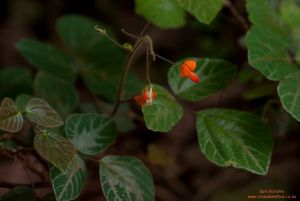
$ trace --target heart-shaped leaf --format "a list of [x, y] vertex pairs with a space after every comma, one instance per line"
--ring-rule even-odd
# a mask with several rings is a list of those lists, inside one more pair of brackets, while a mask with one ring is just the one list
[[74, 114], [68, 117], [65, 128], [66, 133], [67, 137], [74, 145], [79, 151], [87, 155], [95, 155], [106, 149], [110, 145], [115, 141], [116, 137], [116, 129], [115, 124], [111, 118], [102, 115], [96, 114], [88, 113], [86, 114]]
[[125, 156], [105, 156], [101, 161], [99, 170], [102, 188], [105, 196], [108, 201], [117, 201], [121, 200], [132, 201], [154, 201], [154, 186], [152, 177], [149, 171], [142, 162], [137, 159], [133, 157]]
[[201, 150], [208, 160], [220, 166], [224, 167], [231, 166], [244, 169], [254, 173], [263, 175], [267, 174], [271, 158], [273, 143], [271, 132], [271, 130], [268, 125], [256, 116], [250, 113], [226, 109], [206, 109], [197, 113], [197, 121], [196, 125], [197, 129], [199, 146]]
[[183, 112], [182, 106], [178, 104], [175, 99], [167, 90], [163, 88], [158, 85], [153, 85], [153, 89], [157, 92], [157, 97], [153, 102], [151, 105], [146, 105], [142, 106], [142, 110], [146, 124], [147, 128], [154, 131], [165, 132], [166, 132], [170, 131], [177, 122], [182, 118]]
[[12, 99], [8, 98], [4, 98], [1, 103], [0, 110], [0, 129], [4, 131], [11, 132], [17, 132], [21, 130], [23, 126], [23, 118], [21, 112], [17, 111], [17, 108], [14, 101]]
[[280, 81], [278, 88], [278, 93], [283, 106], [287, 112], [288, 111], [296, 120], [300, 121], [300, 71], [299, 73], [288, 75], [284, 80]]
[[180, 75], [180, 69], [182, 64], [187, 59], [176, 62], [170, 69], [168, 73], [168, 78], [169, 84], [173, 92], [180, 97], [192, 101], [198, 101], [223, 89], [226, 87], [230, 80], [232, 80], [236, 74], [236, 69], [234, 65], [226, 61], [221, 60], [217, 59], [201, 58], [191, 58], [197, 62], [197, 67], [196, 65], [195, 73], [200, 77], [200, 83], [195, 83], [188, 78], [182, 78]]
[[84, 162], [80, 157], [76, 155], [71, 162], [65, 172], [55, 167], [52, 167], [50, 171], [50, 175], [55, 195], [57, 201], [66, 201], [75, 200], [80, 194], [84, 186], [85, 181], [87, 176], [87, 172], [86, 167]]
[[57, 127], [58, 127], [64, 124], [62, 120], [59, 116], [44, 100], [36, 98], [32, 98], [28, 103], [26, 107], [26, 112], [25, 116], [32, 122], [38, 125], [46, 128]]
[[72, 143], [69, 142], [66, 138], [51, 131], [43, 130], [36, 130], [36, 134], [34, 138], [34, 147], [41, 156], [48, 161], [49, 161], [63, 172], [66, 171], [67, 168], [70, 163], [73, 159], [76, 153], [76, 151]]

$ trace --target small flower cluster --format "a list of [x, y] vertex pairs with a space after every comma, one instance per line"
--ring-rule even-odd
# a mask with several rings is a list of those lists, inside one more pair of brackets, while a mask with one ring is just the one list
[[[187, 59], [189, 60], [185, 60], [180, 69], [180, 76], [184, 78], [189, 77], [193, 82], [198, 83], [200, 82], [200, 80], [197, 74], [194, 72], [196, 68], [196, 61], [195, 61], [191, 59]], [[143, 90], [142, 94], [134, 97], [134, 99], [138, 105], [142, 106], [143, 105], [152, 105], [153, 101], [157, 98], [157, 92], [154, 90], [152, 85], [150, 84]]]

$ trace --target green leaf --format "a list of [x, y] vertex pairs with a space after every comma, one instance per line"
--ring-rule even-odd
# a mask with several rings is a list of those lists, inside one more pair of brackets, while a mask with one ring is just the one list
[[21, 130], [23, 126], [23, 118], [21, 112], [17, 111], [17, 108], [14, 101], [12, 99], [8, 98], [4, 98], [1, 103], [0, 110], [0, 129], [4, 131], [11, 132], [17, 132]]
[[66, 46], [67, 46], [80, 58], [79, 67], [81, 70], [89, 67], [108, 68], [116, 68], [122, 70], [122, 66], [124, 59], [124, 55], [121, 49], [114, 44], [110, 41], [104, 36], [100, 35], [97, 30], [94, 29], [96, 25], [104, 29], [111, 35], [109, 28], [105, 25], [100, 24], [100, 23], [83, 16], [77, 15], [66, 15], [58, 19], [56, 24], [56, 28], [59, 35], [63, 40]]
[[178, 28], [182, 26], [186, 23], [185, 16], [186, 18], [184, 9], [180, 7], [179, 3], [175, 0], [135, 0], [135, 11], [137, 14], [142, 16], [146, 18], [146, 20], [154, 24], [159, 27], [164, 28]]
[[16, 104], [16, 106], [20, 112], [25, 112], [27, 103], [32, 99], [32, 96], [27, 94], [21, 94], [17, 96], [15, 100]]
[[300, 121], [300, 72], [298, 72], [298, 73], [287, 76], [284, 80], [280, 81], [278, 88], [278, 93], [283, 106], [285, 110], [289, 112], [293, 117], [299, 121]]
[[67, 168], [70, 163], [73, 159], [76, 153], [76, 151], [72, 143], [69, 142], [66, 138], [51, 131], [43, 130], [38, 130], [40, 131], [36, 131], [36, 134], [34, 138], [34, 147], [41, 156], [48, 161], [49, 161], [63, 172], [66, 171]]
[[[94, 69], [94, 68], [85, 72], [83, 79], [86, 86], [93, 94], [98, 95], [110, 101], [115, 102], [118, 91], [119, 84], [121, 76], [121, 74], [117, 72], [110, 70], [106, 70]], [[140, 80], [135, 74], [129, 73], [128, 72], [124, 88], [123, 98], [126, 99], [132, 98], [133, 96], [137, 94], [142, 86], [142, 84]]]
[[196, 101], [200, 100], [221, 90], [225, 88], [229, 81], [233, 79], [236, 74], [236, 69], [234, 65], [226, 61], [221, 60], [217, 59], [199, 58], [191, 58], [197, 62], [197, 66], [195, 72], [200, 78], [200, 83], [195, 83], [188, 78], [182, 78], [180, 75], [180, 69], [185, 60], [182, 60], [173, 64], [168, 73], [168, 78], [169, 84], [173, 92], [180, 97], [192, 101]]
[[249, 19], [255, 26], [259, 25], [267, 28], [270, 29], [278, 34], [285, 36], [287, 35], [286, 27], [285, 27], [283, 22], [281, 18], [280, 17], [279, 13], [276, 8], [276, 5], [271, 1], [273, 0], [247, 0], [247, 10], [249, 14]]
[[292, 64], [290, 57], [289, 59], [288, 49], [290, 45], [290, 41], [286, 38], [265, 27], [259, 26], [253, 26], [246, 36], [246, 44], [248, 48], [248, 56], [250, 65], [258, 70], [267, 78], [271, 80], [281, 80], [289, 74], [299, 71], [296, 66]]
[[96, 114], [89, 113], [85, 114], [74, 114], [68, 117], [65, 128], [67, 137], [74, 145], [79, 151], [87, 155], [95, 155], [106, 149], [110, 145], [115, 141], [116, 137], [116, 129], [115, 124], [111, 118], [102, 115]]
[[34, 89], [37, 96], [47, 101], [51, 107], [53, 107], [55, 111], [57, 111], [61, 117], [66, 118], [77, 106], [79, 102], [79, 96], [74, 86], [69, 83], [50, 75], [43, 73], [38, 73], [38, 74], [35, 79], [34, 84]]
[[293, 0], [284, 0], [286, 1], [282, 1], [282, 3], [280, 9], [281, 14], [284, 21], [289, 27], [293, 29], [294, 28], [300, 28], [300, 6]]
[[179, 105], [171, 94], [165, 89], [157, 85], [153, 85], [154, 89], [157, 93], [157, 97], [158, 98], [153, 101], [152, 105], [146, 105], [146, 104], [142, 106], [142, 110], [146, 124], [147, 128], [153, 131], [166, 132], [170, 131], [177, 122], [182, 118], [183, 112], [181, 105]]
[[28, 120], [38, 125], [46, 128], [57, 127], [61, 126], [64, 123], [57, 113], [48, 105], [48, 103], [41, 99], [36, 98], [32, 98], [28, 103], [26, 107], [26, 113], [25, 115]]
[[83, 189], [85, 181], [87, 176], [87, 172], [86, 167], [84, 162], [80, 157], [76, 155], [71, 162], [65, 172], [55, 167], [52, 167], [50, 171], [50, 175], [55, 195], [57, 201], [66, 201], [75, 200], [80, 194]]
[[125, 156], [106, 156], [101, 160], [100, 165], [100, 170], [99, 170], [102, 188], [105, 196], [108, 201], [120, 201], [118, 200], [127, 201], [154, 201], [155, 197], [155, 191], [152, 177], [149, 171], [141, 161], [133, 157]]
[[293, 0], [284, 0], [286, 1], [282, 1], [281, 7], [280, 9], [282, 18], [289, 29], [293, 39], [294, 39], [294, 43], [297, 47], [299, 51], [300, 47], [300, 5], [299, 5]]
[[0, 70], [0, 99], [4, 98], [5, 97], [9, 97], [14, 98], [21, 93], [31, 93], [32, 91], [32, 75], [30, 71], [24, 68], [4, 68]]
[[19, 186], [12, 189], [3, 195], [0, 199], [0, 201], [36, 201], [34, 194], [31, 188], [29, 187], [23, 187]]
[[17, 42], [17, 48], [20, 52], [32, 65], [38, 69], [46, 72], [53, 75], [69, 81], [74, 81], [76, 77], [74, 65], [74, 61], [65, 53], [59, 49], [49, 45], [45, 43], [40, 42], [34, 39], [25, 39]]
[[209, 160], [217, 165], [224, 167], [231, 166], [244, 169], [254, 173], [263, 175], [267, 174], [272, 152], [273, 142], [271, 131], [268, 125], [256, 116], [250, 113], [226, 109], [206, 109], [197, 113], [197, 122], [196, 124], [198, 136], [198, 142], [201, 150], [208, 160]]
[[211, 22], [217, 15], [221, 9], [223, 5], [223, 0], [209, 0], [211, 1], [203, 0], [178, 0], [182, 7], [184, 8], [193, 15], [201, 22], [205, 24], [210, 24]]

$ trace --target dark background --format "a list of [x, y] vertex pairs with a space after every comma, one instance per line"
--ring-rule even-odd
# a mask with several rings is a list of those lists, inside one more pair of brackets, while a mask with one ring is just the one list
[[[243, 44], [243, 37], [246, 32], [241, 25], [232, 15], [228, 8], [224, 8], [219, 15], [210, 26], [202, 25], [189, 15], [187, 26], [178, 29], [164, 30], [151, 25], [147, 32], [153, 39], [155, 51], [159, 54], [173, 61], [189, 56], [222, 58], [230, 61], [237, 65], [240, 73], [234, 82], [222, 92], [206, 99], [195, 103], [180, 100], [184, 107], [184, 117], [172, 131], [166, 134], [153, 133], [145, 128], [144, 123], [140, 121], [140, 112], [137, 107], [132, 106], [137, 127], [136, 131], [121, 134], [116, 143], [108, 152], [135, 156], [143, 160], [152, 172], [156, 188], [156, 196], [158, 201], [194, 201], [211, 200], [215, 201], [238, 200], [247, 200], [247, 196], [259, 194], [259, 189], [280, 189], [285, 191], [285, 195], [289, 194], [296, 195], [300, 192], [299, 182], [300, 176], [300, 141], [299, 124], [295, 123], [288, 114], [283, 111], [277, 100], [276, 89], [277, 83], [266, 81], [252, 68], [247, 64], [247, 51]], [[73, 13], [85, 15], [111, 26], [120, 42], [133, 41], [122, 33], [120, 28], [124, 28], [131, 33], [138, 34], [147, 22], [141, 17], [136, 15], [134, 11], [134, 2], [129, 0], [1, 0], [0, 5], [0, 68], [7, 68], [15, 66], [23, 66], [36, 72], [17, 51], [14, 43], [23, 38], [31, 37], [60, 46], [61, 42], [55, 32], [55, 22], [57, 18], [65, 14]], [[256, 113], [260, 116], [269, 99], [276, 100], [267, 111], [265, 117], [273, 128], [274, 132], [275, 145], [269, 172], [267, 176], [259, 176], [246, 171], [232, 168], [221, 168], [208, 161], [198, 149], [196, 133], [194, 124], [196, 111], [209, 107], [218, 107], [233, 108]], [[28, 179], [21, 164], [2, 155], [0, 161], [0, 180], [18, 183], [29, 183]], [[88, 179], [82, 194], [78, 200], [104, 200], [98, 176], [98, 168], [96, 164], [88, 161]], [[170, 64], [159, 61], [152, 66], [152, 80], [167, 87], [167, 72]], [[245, 98], [245, 94], [255, 86], [266, 85], [275, 88], [268, 95], [253, 99]], [[247, 17], [244, 1], [235, 1], [234, 5], [242, 16]], [[145, 57], [141, 50], [136, 59], [135, 66], [144, 65]], [[46, 187], [37, 190], [40, 195], [50, 192], [50, 188]], [[253, 75], [253, 80], [243, 81], [243, 75]], [[0, 196], [10, 189], [0, 188]], [[86, 92], [80, 91], [82, 97]]]

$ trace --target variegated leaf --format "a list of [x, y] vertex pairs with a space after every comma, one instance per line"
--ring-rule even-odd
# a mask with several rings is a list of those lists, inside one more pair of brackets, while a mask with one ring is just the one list
[[71, 143], [64, 137], [55, 133], [45, 130], [37, 130], [36, 133], [34, 140], [34, 147], [43, 158], [49, 161], [62, 171], [65, 171], [70, 163], [73, 159], [76, 153], [76, 151], [72, 143]]
[[63, 125], [63, 122], [59, 115], [50, 107], [48, 103], [47, 104], [44, 100], [37, 98], [33, 98], [33, 99], [29, 101], [26, 107], [26, 112], [25, 116], [32, 122], [40, 126], [47, 127], [47, 128], [56, 127]]
[[2, 102], [1, 101], [0, 112], [0, 129], [4, 131], [11, 132], [17, 132], [21, 130], [23, 125], [23, 118], [21, 112], [18, 112], [16, 108], [15, 102], [12, 99], [8, 98], [4, 98]]

